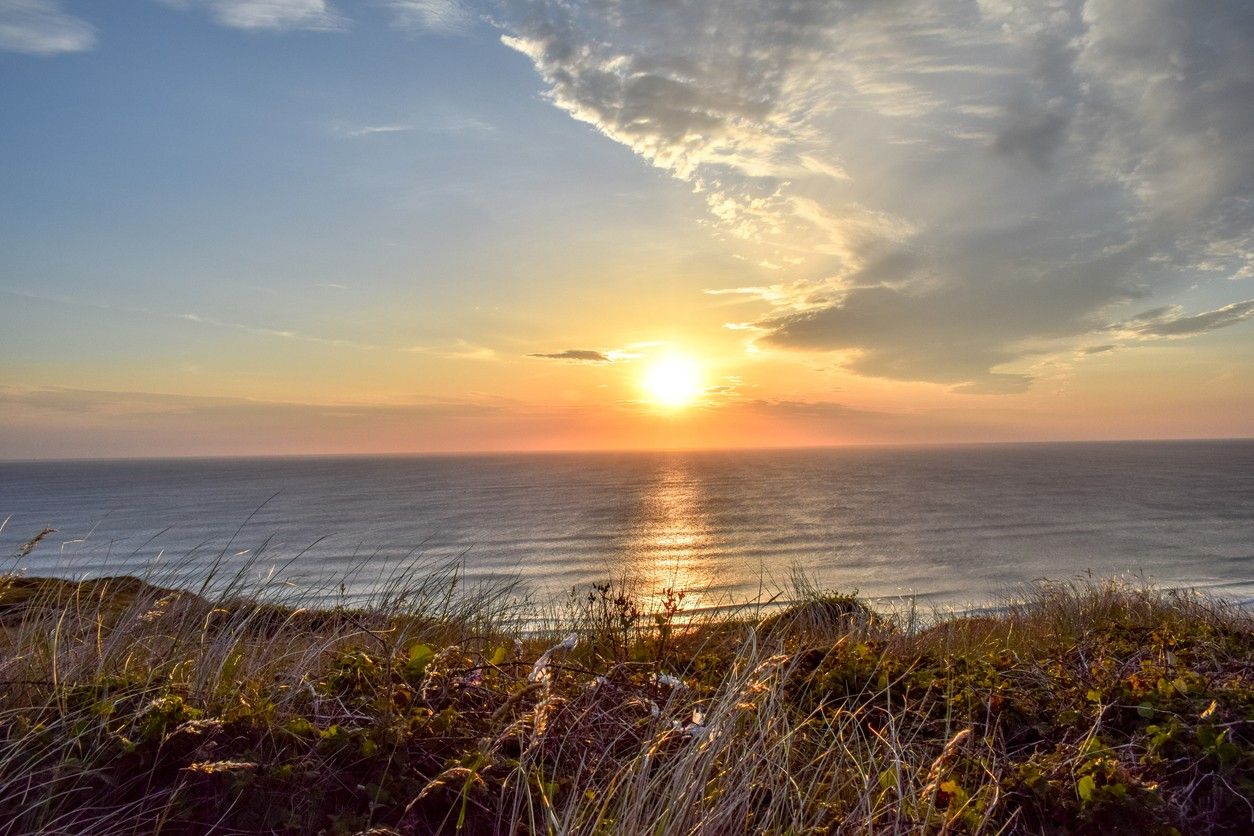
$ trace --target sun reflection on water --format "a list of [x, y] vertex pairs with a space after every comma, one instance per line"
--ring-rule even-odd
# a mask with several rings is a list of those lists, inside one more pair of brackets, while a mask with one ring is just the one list
[[658, 470], [655, 481], [641, 497], [628, 546], [629, 572], [640, 584], [640, 593], [650, 611], [659, 605], [666, 589], [686, 592], [683, 609], [692, 610], [707, 596], [716, 582], [712, 557], [713, 545], [712, 526], [704, 506], [702, 482], [690, 472], [690, 464], [682, 457], [675, 457]]

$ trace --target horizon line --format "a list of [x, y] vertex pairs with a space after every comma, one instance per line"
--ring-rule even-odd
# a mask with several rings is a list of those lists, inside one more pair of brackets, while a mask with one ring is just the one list
[[484, 450], [469, 449], [356, 452], [254, 453], [181, 454], [125, 456], [56, 456], [13, 458], [0, 458], [0, 464], [147, 462], [263, 460], [401, 458], [443, 458], [468, 457], [685, 453], [730, 453], [808, 451], [854, 449], [916, 449], [1056, 445], [1254, 442], [1254, 435], [1242, 436], [1122, 437], [1118, 438], [1040, 439], [972, 441], [916, 441], [850, 442], [827, 444], [702, 447], [508, 448]]

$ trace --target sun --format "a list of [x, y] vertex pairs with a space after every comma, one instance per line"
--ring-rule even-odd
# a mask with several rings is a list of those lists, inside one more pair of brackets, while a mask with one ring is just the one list
[[692, 359], [682, 355], [671, 354], [656, 360], [649, 365], [642, 380], [642, 386], [651, 402], [664, 408], [675, 409], [689, 405], [696, 401], [704, 391], [700, 366]]

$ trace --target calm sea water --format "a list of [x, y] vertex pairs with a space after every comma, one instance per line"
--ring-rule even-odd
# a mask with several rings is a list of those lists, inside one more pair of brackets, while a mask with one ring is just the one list
[[558, 595], [610, 575], [629, 573], [651, 590], [670, 586], [694, 590], [696, 604], [709, 605], [773, 594], [796, 568], [822, 583], [881, 599], [914, 594], [925, 604], [961, 606], [985, 604], [1029, 579], [1136, 573], [1159, 585], [1200, 587], [1244, 602], [1254, 601], [1254, 441], [1021, 445], [929, 448], [602, 454], [0, 463], [0, 556], [9, 555], [45, 525], [59, 529], [19, 564], [30, 573], [81, 576], [142, 573], [153, 565], [179, 565], [188, 584], [220, 557], [254, 575], [272, 571], [297, 588], [337, 588], [351, 565], [360, 567], [347, 586], [355, 594], [406, 563], [461, 561], [470, 580], [516, 576], [539, 596]]

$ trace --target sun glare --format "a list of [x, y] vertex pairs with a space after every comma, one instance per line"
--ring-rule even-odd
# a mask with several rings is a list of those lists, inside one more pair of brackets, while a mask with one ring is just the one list
[[650, 401], [659, 406], [672, 409], [688, 406], [699, 398], [703, 390], [700, 368], [696, 362], [690, 358], [678, 355], [669, 355], [653, 362], [647, 369], [642, 382], [643, 387]]

